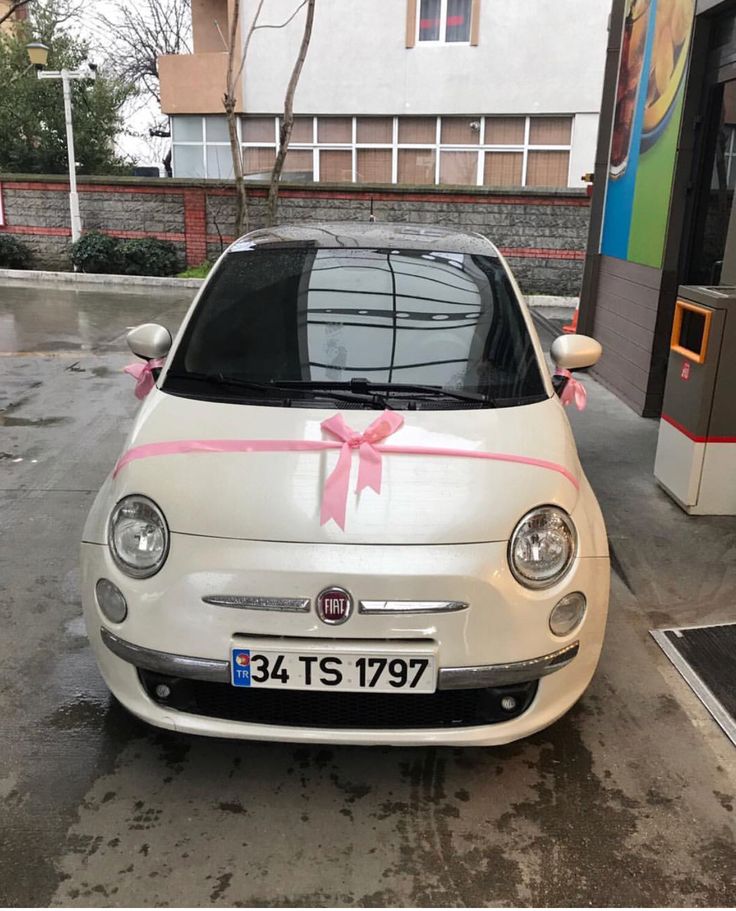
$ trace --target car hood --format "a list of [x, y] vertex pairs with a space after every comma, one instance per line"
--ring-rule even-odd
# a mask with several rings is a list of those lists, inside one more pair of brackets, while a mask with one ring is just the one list
[[[448, 455], [383, 453], [381, 494], [368, 489], [356, 495], [359, 453], [353, 449], [345, 530], [333, 521], [320, 525], [320, 509], [325, 482], [337, 462], [339, 451], [234, 452], [192, 452], [144, 457], [127, 463], [108, 482], [106, 511], [126, 494], [141, 493], [153, 499], [164, 512], [172, 532], [217, 537], [288, 542], [374, 544], [441, 544], [506, 541], [523, 513], [540, 504], [557, 504], [571, 513], [577, 501], [581, 472], [571, 430], [558, 399], [552, 398], [540, 403], [510, 408], [400, 412], [405, 425], [384, 442], [389, 446], [478, 451], [521, 457], [522, 461], [485, 460]], [[286, 408], [210, 402], [170, 395], [154, 389], [140, 410], [125, 450], [165, 442], [199, 440], [267, 440], [306, 441], [333, 440], [319, 425], [338, 409]], [[347, 424], [360, 433], [379, 416], [376, 411], [348, 409], [340, 412]], [[523, 459], [540, 460], [558, 465], [564, 472], [525, 463]]]

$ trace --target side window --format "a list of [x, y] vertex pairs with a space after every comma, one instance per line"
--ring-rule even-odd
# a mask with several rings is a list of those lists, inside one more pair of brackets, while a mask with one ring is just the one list
[[477, 40], [471, 42], [472, 29], [471, 21], [478, 13], [479, 0], [419, 0], [418, 8], [417, 39], [419, 43], [477, 43]]

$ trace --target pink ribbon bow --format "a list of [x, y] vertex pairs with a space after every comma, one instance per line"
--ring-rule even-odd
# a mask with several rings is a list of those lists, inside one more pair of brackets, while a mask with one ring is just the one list
[[585, 410], [587, 402], [587, 392], [582, 382], [574, 378], [569, 370], [565, 369], [558, 369], [554, 375], [565, 377], [567, 381], [563, 389], [560, 399], [563, 405], [567, 406], [574, 403], [579, 411]]
[[352, 450], [359, 449], [359, 468], [356, 492], [360, 493], [364, 489], [368, 487], [380, 494], [382, 473], [382, 454], [374, 445], [399, 430], [405, 421], [398, 413], [386, 410], [361, 434], [349, 427], [339, 413], [321, 423], [322, 429], [343, 441], [336, 467], [326, 480], [323, 495], [320, 524], [324, 525], [332, 518], [344, 530], [352, 455]]
[[155, 380], [152, 371], [163, 366], [165, 358], [156, 358], [143, 363], [136, 362], [125, 367], [123, 372], [131, 376], [136, 380], [135, 395], [140, 400], [144, 399], [153, 388], [155, 384]]
[[359, 471], [357, 491], [370, 487], [379, 494], [381, 490], [381, 469], [382, 455], [415, 455], [503, 462], [530, 466], [558, 473], [579, 490], [579, 482], [575, 475], [563, 465], [530, 456], [460, 448], [413, 445], [385, 445], [379, 442], [394, 433], [404, 424], [403, 418], [395, 412], [386, 411], [361, 434], [348, 427], [339, 413], [321, 423], [321, 428], [340, 440], [227, 439], [157, 441], [136, 446], [123, 453], [113, 471], [113, 479], [128, 464], [141, 459], [195, 453], [234, 453], [323, 452], [340, 449], [337, 465], [325, 482], [321, 510], [321, 525], [333, 519], [344, 532], [352, 454], [352, 450], [359, 449]]

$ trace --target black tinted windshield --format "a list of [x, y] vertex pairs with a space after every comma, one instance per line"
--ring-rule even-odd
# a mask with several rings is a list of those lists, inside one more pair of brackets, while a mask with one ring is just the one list
[[[314, 383], [342, 388], [361, 377], [388, 390], [392, 408], [415, 407], [422, 394], [391, 387], [424, 385], [458, 393], [476, 394], [495, 406], [521, 404], [546, 397], [531, 339], [505, 271], [498, 258], [456, 253], [374, 249], [330, 249], [301, 246], [267, 246], [226, 255], [194, 312], [172, 363], [164, 389], [181, 394], [271, 402], [280, 396], [256, 385]], [[420, 407], [453, 407], [437, 393]], [[318, 397], [300, 389], [297, 404], [308, 404]], [[234, 381], [228, 392], [222, 384], [213, 394], [212, 378]], [[464, 407], [456, 398], [454, 407]]]

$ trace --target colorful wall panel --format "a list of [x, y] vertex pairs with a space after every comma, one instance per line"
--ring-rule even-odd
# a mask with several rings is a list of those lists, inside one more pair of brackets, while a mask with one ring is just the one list
[[616, 100], [601, 244], [602, 254], [661, 269], [668, 218], [696, 0], [627, 0]]

